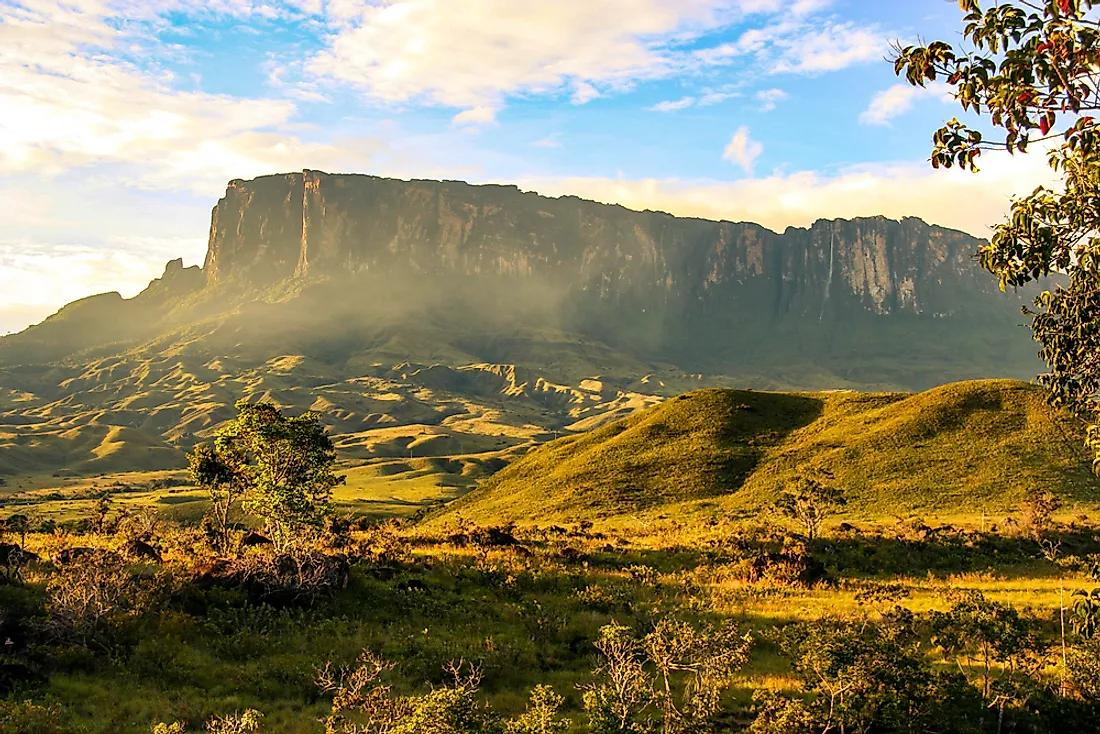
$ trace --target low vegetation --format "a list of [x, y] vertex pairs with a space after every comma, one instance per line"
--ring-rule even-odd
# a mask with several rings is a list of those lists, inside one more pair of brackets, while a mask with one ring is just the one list
[[[537, 506], [521, 488], [511, 496], [529, 522], [484, 521], [484, 497], [500, 503], [505, 482], [489, 482], [463, 502], [421, 520], [386, 520], [344, 513], [330, 500], [344, 477], [336, 472], [336, 449], [313, 413], [289, 418], [265, 403], [238, 403], [238, 416], [189, 453], [191, 482], [208, 496], [204, 517], [184, 518], [103, 495], [71, 520], [41, 519], [26, 505], [5, 519], [0, 550], [0, 728], [15, 733], [323, 732], [327, 734], [545, 733], [863, 732], [1086, 732], [1099, 713], [1100, 525], [1089, 518], [1098, 498], [1084, 481], [1049, 491], [1057, 478], [1075, 477], [1068, 453], [1045, 469], [1024, 448], [1054, 423], [1025, 386], [978, 383], [918, 396], [793, 395], [705, 390], [581, 437], [554, 442], [501, 473], [512, 484], [554, 455], [569, 472], [570, 452], [629, 464], [651, 507], [633, 517], [621, 514], [621, 485], [595, 485], [582, 508], [604, 501], [609, 511], [563, 513], [552, 492]], [[930, 514], [868, 517], [867, 499], [850, 466], [804, 458], [842, 430], [867, 452], [887, 435], [884, 427], [939, 449], [963, 437], [1033, 479], [1004, 515], [937, 520]], [[974, 429], [993, 397], [1013, 428]], [[725, 503], [752, 490], [755, 510]], [[871, 456], [849, 455], [856, 466], [872, 466]]]
[[[324, 732], [328, 734], [463, 732], [751, 732], [909, 731], [976, 732], [1085, 730], [1100, 712], [1100, 672], [1095, 665], [1100, 612], [1100, 528], [1083, 516], [1065, 516], [1058, 496], [1035, 491], [1006, 519], [980, 527], [931, 525], [916, 517], [852, 524], [843, 480], [814, 469], [773, 488], [770, 505], [750, 519], [721, 514], [704, 523], [665, 521], [478, 526], [458, 513], [419, 524], [339, 515], [326, 499], [337, 482], [334, 448], [311, 414], [289, 419], [267, 405], [240, 403], [238, 417], [190, 455], [194, 480], [214, 497], [203, 523], [182, 523], [101, 500], [84, 519], [47, 526], [22, 512], [5, 520], [0, 625], [5, 642], [0, 663], [0, 720], [5, 732]], [[703, 430], [729, 437], [721, 422], [699, 422]]]
[[559, 522], [593, 517], [649, 519], [664, 514], [705, 520], [732, 512], [756, 512], [772, 503], [777, 486], [792, 487], [809, 473], [832, 476], [827, 484], [844, 489], [848, 513], [871, 519], [913, 512], [942, 513], [964, 508], [971, 512], [1003, 513], [1021, 501], [1028, 492], [1055, 492], [1068, 501], [1090, 501], [1097, 497], [1100, 483], [1092, 473], [1080, 422], [1065, 411], [1048, 406], [1042, 390], [1020, 382], [991, 380], [951, 384], [921, 393], [868, 394], [847, 392], [792, 394], [715, 389], [693, 392], [589, 433], [563, 438], [537, 448], [485, 481], [478, 490], [448, 506], [448, 517], [457, 513], [484, 523], [540, 518]]

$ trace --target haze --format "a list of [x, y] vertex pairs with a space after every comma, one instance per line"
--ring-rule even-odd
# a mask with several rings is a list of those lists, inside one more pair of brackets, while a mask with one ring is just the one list
[[1004, 210], [1007, 198], [1044, 176], [1042, 156], [987, 158], [982, 175], [934, 174], [927, 166], [928, 131], [956, 113], [939, 88], [921, 92], [900, 84], [884, 62], [890, 40], [956, 32], [957, 7], [941, 0], [884, 3], [870, 0], [534, 0], [518, 5], [506, 0], [362, 2], [307, 0], [77, 0], [0, 0], [0, 217], [0, 333], [21, 330], [77, 297], [115, 290], [132, 297], [175, 256], [199, 264], [205, 249], [210, 210], [229, 179], [307, 168], [398, 176], [510, 182], [551, 195], [569, 194], [690, 216], [758, 222], [774, 229], [835, 217], [912, 215], [982, 236]]

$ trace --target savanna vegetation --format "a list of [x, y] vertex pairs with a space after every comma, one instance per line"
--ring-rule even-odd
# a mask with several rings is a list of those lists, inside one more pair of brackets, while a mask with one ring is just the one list
[[[33, 500], [7, 508], [0, 554], [0, 731], [13, 734], [315, 732], [327, 734], [593, 733], [676, 734], [734, 731], [768, 734], [1100, 732], [1100, 494], [1081, 447], [1100, 446], [1095, 422], [1098, 129], [1092, 117], [1100, 36], [1090, 0], [1006, 1], [984, 11], [975, 0], [964, 0], [966, 53], [939, 42], [898, 50], [896, 69], [916, 85], [945, 78], [965, 108], [1008, 130], [1002, 144], [1023, 153], [1029, 143], [1063, 137], [1050, 159], [1067, 183], [1065, 192], [1040, 191], [1014, 204], [1012, 217], [981, 254], [1006, 287], [1065, 270], [1070, 284], [1039, 297], [1033, 327], [1052, 372], [1042, 379], [1050, 397], [1019, 383], [969, 383], [916, 395], [839, 393], [794, 395], [712, 390], [685, 395], [642, 413], [532, 449], [458, 501], [402, 519], [383, 519], [335, 501], [346, 481], [335, 445], [313, 412], [287, 417], [269, 402], [239, 402], [236, 416], [189, 449], [189, 488], [201, 496], [201, 517], [183, 517], [97, 491], [73, 517], [41, 517]], [[934, 164], [972, 166], [986, 143], [981, 132], [954, 121], [936, 134]], [[105, 454], [122, 432], [104, 428]]]
[[[638, 518], [556, 514], [522, 524], [473, 522], [458, 503], [422, 517], [388, 520], [339, 512], [330, 499], [340, 482], [334, 447], [313, 414], [287, 417], [268, 404], [241, 402], [236, 416], [190, 454], [192, 482], [211, 498], [201, 521], [171, 520], [155, 510], [100, 499], [81, 518], [42, 521], [22, 511], [4, 522], [0, 726], [4, 732], [708, 732], [911, 732], [1092, 731], [1100, 708], [1100, 672], [1095, 665], [1100, 626], [1100, 525], [1089, 518], [1090, 502], [1032, 486], [1011, 510], [995, 517], [935, 521], [911, 515], [869, 520], [854, 513], [844, 477], [824, 466], [784, 476], [752, 511], [717, 505], [685, 516], [676, 496]], [[736, 427], [739, 417], [718, 413], [711, 420]]]

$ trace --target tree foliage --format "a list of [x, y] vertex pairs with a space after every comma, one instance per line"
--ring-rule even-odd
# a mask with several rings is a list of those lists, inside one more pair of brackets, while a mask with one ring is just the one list
[[595, 672], [596, 681], [586, 687], [583, 699], [593, 734], [621, 732], [676, 734], [709, 730], [721, 708], [721, 697], [732, 683], [734, 674], [747, 662], [752, 637], [741, 634], [733, 624], [696, 627], [675, 618], [660, 619], [649, 634], [639, 637], [628, 627], [615, 623], [604, 626], [595, 645], [603, 659]]
[[235, 403], [239, 415], [218, 430], [212, 446], [198, 446], [188, 457], [193, 480], [211, 494], [215, 526], [224, 545], [227, 538], [230, 508], [240, 499], [245, 509], [262, 519], [277, 552], [288, 551], [306, 530], [322, 528], [325, 517], [331, 512], [330, 500], [333, 488], [345, 480], [334, 473], [335, 449], [315, 413], [308, 412], [296, 417], [286, 417], [272, 404], [242, 400]]
[[[940, 41], [896, 48], [895, 71], [916, 87], [944, 81], [964, 110], [982, 122], [971, 124], [952, 119], [934, 134], [931, 161], [934, 168], [958, 166], [975, 170], [982, 152], [1002, 148], [1011, 153], [1025, 153], [1037, 143], [1046, 148], [1050, 167], [1061, 177], [1061, 188], [1038, 187], [1029, 195], [1014, 201], [1008, 219], [997, 226], [990, 241], [979, 253], [982, 265], [1000, 279], [1002, 289], [1021, 286], [1054, 273], [1068, 274], [1068, 283], [1043, 292], [1025, 312], [1032, 317], [1032, 331], [1050, 371], [1038, 379], [1048, 390], [1053, 404], [1067, 407], [1089, 422], [1088, 443], [1094, 454], [1094, 470], [1100, 471], [1100, 215], [1100, 123], [1093, 115], [1100, 107], [1100, 23], [1093, 12], [1095, 0], [1017, 0], [984, 7], [976, 0], [959, 0], [964, 13], [963, 48]], [[991, 123], [998, 136], [990, 141], [978, 126]]]
[[789, 659], [805, 691], [812, 697], [808, 700], [765, 694], [755, 697], [757, 716], [750, 730], [756, 734], [785, 734], [852, 731], [910, 732], [914, 731], [975, 732], [975, 720], [982, 709], [975, 691], [955, 672], [935, 670], [926, 651], [922, 649], [922, 632], [917, 618], [900, 608], [875, 622], [819, 622], [791, 625], [775, 633], [781, 654]]
[[812, 541], [817, 538], [824, 520], [833, 514], [841, 507], [847, 504], [846, 498], [840, 490], [825, 484], [816, 477], [799, 477], [792, 488], [782, 491], [775, 502], [775, 508], [783, 515], [796, 521], [803, 528], [808, 539]]

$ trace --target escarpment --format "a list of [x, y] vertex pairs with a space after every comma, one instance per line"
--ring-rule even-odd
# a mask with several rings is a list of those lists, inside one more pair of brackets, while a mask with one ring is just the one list
[[755, 224], [695, 219], [566, 197], [549, 198], [511, 186], [329, 174], [310, 170], [231, 182], [211, 215], [208, 252], [202, 269], [169, 263], [164, 275], [133, 300], [107, 295], [76, 302], [36, 327], [0, 340], [0, 365], [54, 363], [127, 352], [186, 354], [256, 366], [286, 355], [309, 357], [347, 377], [407, 362], [424, 366], [485, 364], [533, 370], [554, 385], [595, 377], [616, 385], [656, 374], [649, 387], [676, 373], [726, 384], [792, 388], [881, 387], [921, 389], [948, 381], [990, 376], [1028, 378], [1040, 368], [1018, 310], [1027, 294], [1004, 295], [972, 259], [980, 240], [912, 218], [822, 221], [777, 233]]
[[660, 212], [639, 212], [571, 197], [548, 198], [510, 186], [476, 186], [454, 181], [408, 181], [308, 171], [230, 183], [226, 195], [214, 209], [205, 271], [208, 284], [237, 280], [259, 285], [290, 278], [318, 278], [356, 274], [410, 274], [536, 278], [578, 296], [682, 313], [735, 303], [751, 289], [754, 311], [767, 318], [791, 314], [821, 320], [833, 312], [853, 308], [872, 313], [950, 314], [959, 307], [947, 291], [954, 287], [992, 294], [991, 280], [975, 267], [971, 257], [981, 242], [965, 234], [928, 225], [916, 218], [896, 222], [881, 217], [844, 221], [819, 221], [808, 229], [791, 228], [780, 235], [754, 224], [679, 218]]

